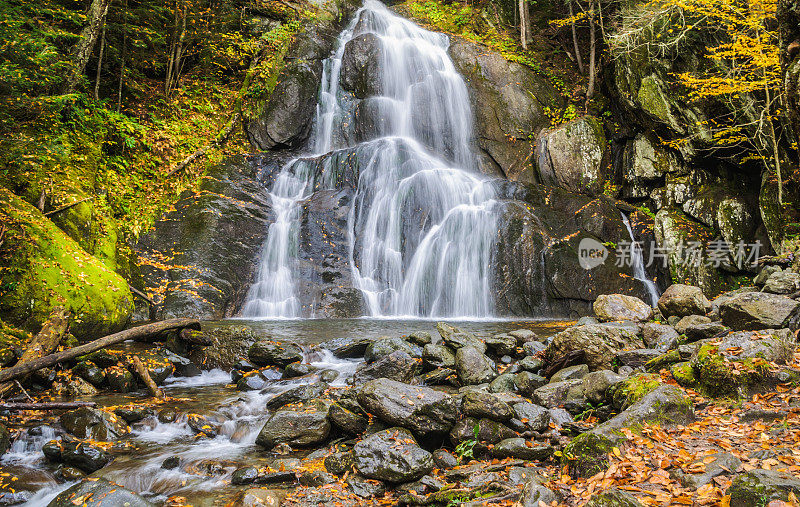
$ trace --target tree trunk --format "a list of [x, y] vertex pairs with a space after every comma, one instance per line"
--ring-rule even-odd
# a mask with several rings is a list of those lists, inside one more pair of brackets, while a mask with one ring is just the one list
[[163, 391], [159, 389], [152, 379], [143, 363], [141, 361], [138, 356], [133, 355], [131, 358], [131, 363], [135, 372], [136, 372], [144, 383], [151, 395], [156, 398], [162, 400], [165, 398]]
[[[15, 367], [23, 366], [43, 357], [53, 353], [55, 351], [68, 328], [69, 313], [64, 307], [57, 307], [52, 312], [48, 319], [43, 325], [39, 333], [32, 338], [25, 351]], [[13, 388], [13, 383], [4, 383], [0, 385], [0, 398]], [[0, 373], [3, 373], [10, 368], [5, 368]]]
[[529, 22], [528, 17], [528, 11], [527, 0], [519, 0], [519, 16], [520, 36], [521, 44], [524, 50], [528, 50], [528, 38], [529, 30], [528, 26]]
[[200, 329], [199, 320], [183, 318], [185, 319], [172, 319], [160, 322], [147, 324], [122, 331], [76, 347], [35, 359], [26, 363], [18, 364], [12, 367], [0, 369], [0, 382], [5, 382], [19, 378], [30, 373], [104, 348], [124, 341], [157, 335], [167, 331], [176, 330], [187, 328]]
[[67, 76], [64, 88], [64, 93], [70, 93], [74, 91], [85, 71], [86, 66], [93, 50], [94, 46], [101, 31], [111, 0], [93, 0], [87, 13], [88, 23], [81, 32], [78, 42], [75, 48], [72, 62], [73, 66]]
[[595, 2], [593, 1], [590, 5], [589, 15], [590, 33], [590, 40], [589, 71], [589, 78], [586, 97], [585, 108], [588, 109], [589, 102], [594, 95], [596, 75], [596, 32], [595, 9]]
[[568, 0], [569, 13], [571, 20], [571, 30], [574, 49], [575, 56], [579, 71], [582, 75], [585, 73], [578, 41], [577, 34], [576, 24], [574, 19], [574, 14], [572, 0]]
[[99, 100], [99, 91], [101, 75], [102, 65], [103, 61], [106, 38], [106, 18], [104, 18], [103, 21], [98, 60], [97, 66], [95, 83], [94, 92], [94, 96], [95, 100]]
[[117, 95], [117, 101], [116, 112], [119, 113], [121, 109], [122, 95], [123, 86], [126, 61], [127, 45], [127, 0], [124, 0], [123, 7], [123, 26], [122, 43], [121, 62], [118, 86]]
[[27, 410], [37, 410], [41, 411], [60, 410], [66, 410], [84, 407], [94, 407], [98, 404], [95, 402], [40, 402], [24, 403], [10, 402], [8, 403], [0, 403], [0, 410], [18, 411]]

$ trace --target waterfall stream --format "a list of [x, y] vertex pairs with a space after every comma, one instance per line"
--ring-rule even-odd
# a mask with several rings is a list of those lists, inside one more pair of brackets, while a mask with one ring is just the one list
[[[477, 173], [470, 145], [473, 136], [472, 117], [466, 85], [447, 54], [449, 43], [447, 36], [425, 30], [396, 15], [376, 0], [367, 0], [346, 29], [338, 37], [334, 54], [324, 62], [315, 122], [308, 150], [310, 154], [286, 163], [270, 190], [275, 218], [262, 251], [256, 282], [251, 287], [241, 314], [246, 317], [304, 317], [296, 285], [296, 264], [299, 250], [300, 204], [318, 189], [335, 187], [338, 159], [353, 157], [358, 181], [349, 214], [349, 258], [354, 286], [361, 290], [370, 316], [488, 317], [494, 313], [490, 269], [496, 231], [496, 196], [490, 180]], [[379, 94], [359, 101], [339, 85], [347, 43], [366, 33], [380, 41], [379, 71], [372, 78]], [[351, 125], [357, 115], [371, 108], [375, 126], [369, 139], [354, 143]]]
[[649, 298], [648, 303], [652, 306], [656, 306], [659, 298], [659, 291], [654, 281], [647, 276], [644, 263], [644, 258], [640, 244], [635, 239], [629, 218], [624, 213], [620, 213], [622, 220], [626, 227], [630, 238], [631, 246], [630, 260], [633, 270], [634, 279], [641, 281], [645, 287]]

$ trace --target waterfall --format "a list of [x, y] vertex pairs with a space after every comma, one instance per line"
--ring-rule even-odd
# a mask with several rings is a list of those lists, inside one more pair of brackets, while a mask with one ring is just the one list
[[647, 291], [649, 298], [649, 302], [651, 306], [656, 306], [659, 298], [659, 292], [657, 287], [653, 280], [648, 277], [645, 270], [644, 259], [641, 246], [635, 239], [629, 219], [624, 213], [620, 213], [629, 235], [631, 244], [631, 263], [633, 270], [634, 279], [641, 281], [644, 285]]
[[[270, 194], [276, 217], [261, 254], [256, 282], [251, 287], [241, 314], [247, 317], [297, 317], [302, 315], [295, 279], [301, 202], [319, 188], [332, 188], [337, 180], [337, 159], [346, 157], [357, 169], [357, 185], [348, 218], [350, 262], [354, 286], [361, 291], [371, 316], [488, 317], [494, 313], [491, 264], [497, 224], [496, 195], [490, 181], [476, 172], [475, 157], [469, 146], [473, 136], [472, 117], [466, 85], [447, 54], [449, 39], [443, 34], [429, 32], [389, 11], [380, 1], [367, 0], [344, 31], [339, 35], [333, 55], [325, 59], [314, 126], [306, 155], [286, 163], [273, 185]], [[347, 42], [367, 34], [380, 42], [379, 72], [374, 77], [377, 94], [360, 101], [340, 86]], [[356, 118], [370, 112], [375, 117], [373, 132], [364, 139], [352, 131]]]

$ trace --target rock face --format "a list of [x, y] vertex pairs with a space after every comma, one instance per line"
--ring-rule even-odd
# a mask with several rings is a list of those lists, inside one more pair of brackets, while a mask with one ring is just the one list
[[71, 313], [71, 333], [82, 339], [91, 339], [118, 331], [127, 324], [133, 311], [133, 298], [125, 280], [93, 256], [85, 252], [78, 243], [66, 234], [34, 207], [4, 188], [0, 188], [0, 221], [7, 227], [3, 245], [4, 251], [14, 253], [0, 257], [0, 285], [3, 291], [0, 300], [0, 312], [5, 320], [14, 325], [38, 331], [56, 306], [65, 306]]
[[692, 315], [704, 315], [709, 311], [711, 307], [710, 303], [699, 287], [679, 284], [674, 284], [666, 289], [659, 299], [658, 304], [659, 309], [664, 317], [676, 316], [681, 317]]
[[356, 469], [363, 475], [367, 477], [390, 482], [408, 482], [418, 479], [432, 470], [434, 466], [432, 454], [418, 446], [413, 436], [408, 430], [402, 428], [391, 428], [375, 433], [355, 444], [353, 450], [354, 460]]
[[555, 335], [547, 350], [551, 357], [559, 357], [564, 354], [574, 351], [581, 350], [585, 351], [586, 362], [592, 370], [609, 369], [612, 361], [619, 351], [626, 349], [638, 349], [644, 346], [638, 334], [638, 330], [635, 326], [612, 324], [586, 324], [588, 325], [571, 327]]
[[424, 387], [417, 387], [386, 379], [377, 379], [366, 383], [359, 392], [358, 401], [367, 411], [387, 423], [408, 428], [418, 435], [439, 434], [448, 432], [455, 422], [458, 412], [455, 399], [447, 394]]
[[534, 168], [534, 148], [530, 138], [550, 123], [544, 112], [545, 106], [554, 109], [560, 106], [563, 100], [555, 88], [546, 80], [525, 66], [507, 60], [497, 53], [487, 50], [484, 46], [453, 37], [449, 50], [450, 55], [457, 69], [465, 79], [469, 90], [474, 114], [478, 145], [484, 155], [485, 164], [491, 171], [500, 172], [512, 181], [534, 182], [537, 178]]
[[543, 133], [538, 140], [536, 150], [536, 159], [538, 163], [541, 182], [547, 185], [558, 186], [576, 193], [599, 193], [608, 177], [603, 171], [602, 161], [606, 146], [606, 142], [602, 125], [595, 117], [585, 116]]
[[316, 400], [310, 402], [287, 406], [273, 414], [267, 421], [256, 439], [256, 443], [261, 446], [270, 449], [281, 443], [285, 443], [291, 446], [305, 447], [325, 441], [330, 431], [330, 423], [327, 416], [330, 404]]
[[720, 315], [724, 324], [735, 330], [753, 330], [784, 327], [784, 323], [800, 307], [800, 303], [787, 297], [774, 294], [755, 292], [736, 294], [720, 306]]
[[342, 65], [340, 77], [341, 85], [344, 89], [354, 93], [357, 98], [363, 99], [371, 96], [380, 95], [383, 87], [380, 63], [382, 56], [382, 48], [380, 40], [375, 34], [365, 33], [355, 37], [346, 44], [342, 59]]
[[640, 299], [634, 297], [617, 294], [610, 295], [601, 295], [594, 301], [593, 308], [596, 316], [602, 321], [620, 321], [624, 320], [641, 321], [647, 321], [652, 315], [652, 308]]

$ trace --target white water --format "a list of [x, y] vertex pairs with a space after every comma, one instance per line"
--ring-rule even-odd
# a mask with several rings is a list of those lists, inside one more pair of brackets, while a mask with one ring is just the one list
[[[470, 142], [472, 135], [472, 116], [465, 84], [446, 52], [450, 41], [445, 35], [429, 32], [395, 15], [377, 0], [367, 0], [346, 29], [339, 36], [334, 54], [325, 62], [309, 156], [292, 160], [282, 169], [270, 192], [276, 217], [261, 255], [257, 281], [251, 288], [242, 311], [243, 317], [297, 317], [303, 315], [297, 292], [295, 268], [299, 246], [299, 204], [316, 189], [333, 187], [344, 159], [357, 169], [358, 183], [349, 217], [349, 252], [354, 285], [362, 291], [371, 316], [464, 317], [486, 318], [493, 314], [491, 264], [496, 227], [495, 194], [489, 181], [476, 173]], [[379, 79], [383, 84], [380, 97], [369, 98], [377, 113], [380, 137], [352, 145], [352, 126], [358, 101], [340, 87], [340, 72], [347, 42], [367, 32], [377, 36], [383, 49]]]
[[626, 227], [630, 238], [631, 246], [631, 262], [634, 278], [642, 282], [647, 290], [650, 301], [649, 302], [651, 306], [656, 306], [659, 298], [659, 292], [657, 287], [653, 280], [648, 277], [645, 270], [644, 259], [640, 243], [636, 241], [632, 229], [629, 219], [624, 213], [621, 213], [622, 220]]

